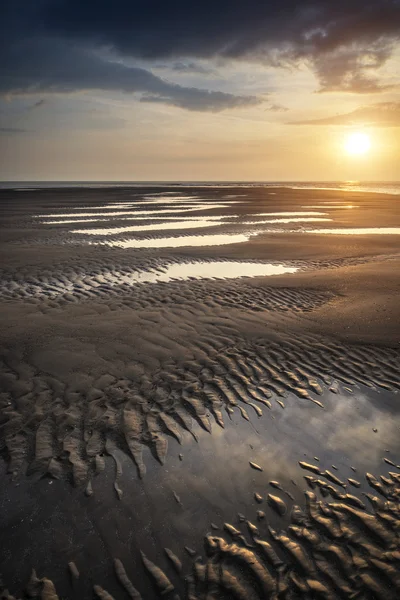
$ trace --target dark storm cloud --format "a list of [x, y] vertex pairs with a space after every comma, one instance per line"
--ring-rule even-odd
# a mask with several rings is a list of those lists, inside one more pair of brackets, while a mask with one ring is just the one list
[[320, 119], [297, 121], [290, 123], [297, 125], [364, 125], [386, 127], [400, 127], [400, 103], [390, 102], [380, 103], [367, 106], [361, 107], [351, 112]]
[[168, 84], [168, 87], [172, 89], [169, 94], [167, 88], [164, 93], [162, 92], [155, 94], [146, 94], [141, 97], [140, 102], [165, 103], [181, 108], [197, 111], [204, 111], [217, 112], [229, 108], [234, 108], [256, 104], [260, 102], [256, 97], [238, 96], [216, 91], [201, 90], [197, 88], [191, 88]]
[[[2, 51], [6, 54], [1, 63], [9, 67], [2, 89], [10, 91], [30, 89], [83, 89], [92, 88], [143, 91], [151, 101], [164, 101], [187, 108], [201, 105], [205, 111], [209, 101], [212, 111], [223, 105], [234, 106], [245, 104], [247, 99], [236, 99], [231, 95], [212, 97], [213, 92], [188, 90], [188, 104], [184, 100], [184, 89], [157, 78], [148, 71], [125, 67], [121, 64], [90, 56], [90, 50], [106, 49], [122, 57], [154, 60], [167, 59], [189, 64], [191, 60], [198, 58], [256, 59], [274, 65], [293, 65], [303, 60], [314, 69], [323, 91], [342, 89], [350, 91], [380, 91], [381, 87], [374, 73], [389, 57], [400, 36], [400, 0], [283, 0], [272, 2], [253, 0], [242, 2], [207, 0], [200, 2], [154, 0], [145, 2], [136, 0], [5, 0], [7, 13], [3, 21]], [[35, 65], [29, 50], [37, 45]], [[46, 54], [40, 47], [45, 41], [47, 45]], [[78, 56], [78, 47], [86, 49]], [[198, 99], [204, 93], [204, 104]]]
[[172, 70], [177, 72], [195, 74], [206, 75], [215, 74], [215, 69], [207, 68], [200, 64], [193, 62], [186, 62], [178, 61], [180, 62], [173, 63], [171, 67]]
[[350, 47], [339, 48], [331, 52], [327, 56], [323, 54], [314, 60], [314, 64], [315, 70], [321, 84], [321, 91], [332, 91], [339, 90], [351, 92], [365, 93], [378, 92], [389, 89], [394, 86], [382, 85], [374, 74], [375, 70], [380, 68], [390, 57], [392, 48], [390, 43], [380, 40], [361, 50], [357, 45]]
[[12, 127], [0, 127], [0, 133], [11, 134], [26, 133], [28, 130], [22, 128]]
[[45, 99], [41, 99], [36, 102], [30, 107], [32, 111], [33, 110], [39, 108], [45, 104], [46, 103]]
[[16, 94], [21, 93], [61, 93], [93, 89], [143, 93], [142, 102], [160, 102], [191, 110], [216, 112], [226, 109], [257, 104], [261, 102], [254, 96], [237, 96], [232, 94], [186, 87], [171, 83], [156, 76], [146, 69], [127, 66], [121, 62], [105, 58], [91, 47], [85, 46], [59, 39], [34, 39], [23, 40], [9, 49], [7, 58], [1, 68], [0, 91]]

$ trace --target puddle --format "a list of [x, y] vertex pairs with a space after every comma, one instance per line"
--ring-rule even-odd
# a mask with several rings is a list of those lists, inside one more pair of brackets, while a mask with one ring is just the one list
[[[131, 211], [123, 210], [124, 211], [104, 212], [91, 212], [69, 213], [55, 213], [39, 215], [34, 216], [37, 218], [70, 218], [77, 217], [75, 218], [84, 217], [99, 217], [103, 216], [107, 217], [114, 216], [132, 216], [135, 214], [148, 214], [153, 211], [137, 211], [129, 210]], [[154, 214], [157, 214], [156, 210]]]
[[187, 236], [164, 238], [140, 239], [133, 239], [117, 242], [109, 242], [108, 245], [123, 248], [169, 248], [197, 246], [215, 246], [246, 242], [251, 238], [250, 234], [223, 234], [221, 235]]
[[123, 209], [134, 208], [137, 203], [130, 201], [131, 202], [118, 203], [105, 205], [101, 206], [91, 207], [90, 206], [86, 207], [81, 207], [83, 208], [76, 207], [77, 210], [83, 210], [87, 209], [88, 210], [93, 209], [93, 210], [114, 209]]
[[200, 198], [199, 196], [195, 195], [191, 195], [183, 194], [185, 195], [180, 194], [176, 194], [175, 192], [156, 192], [152, 193], [146, 194], [143, 197], [145, 198], [164, 197], [167, 199], [192, 199], [196, 198], [196, 199]]
[[[172, 204], [176, 206], [182, 205], [184, 207], [199, 203], [199, 199], [193, 199], [185, 201], [181, 199], [177, 200], [170, 199], [164, 198], [166, 199], [149, 199], [140, 201], [135, 203], [136, 205], [140, 204], [141, 205], [153, 205], [153, 204], [157, 205]], [[194, 200], [198, 200], [195, 203]]]
[[[106, 210], [119, 209], [133, 210], [136, 208], [144, 208], [147, 206], [160, 205], [167, 204], [171, 204], [172, 202], [166, 202], [159, 200], [141, 200], [124, 204], [106, 205], [101, 206], [97, 207], [82, 207], [82, 209], [90, 210], [92, 209], [101, 210], [108, 209]], [[181, 200], [173, 203], [174, 208], [185, 208], [198, 205], [201, 203], [192, 201], [186, 202]], [[81, 210], [81, 208], [76, 207], [77, 210]], [[155, 207], [157, 210], [157, 206]]]
[[285, 212], [277, 212], [261, 213], [257, 213], [251, 216], [283, 216], [281, 217], [290, 216], [320, 216], [328, 214], [326, 212], [308, 211], [300, 211], [294, 212], [289, 211]]
[[139, 205], [160, 204], [173, 202], [179, 204], [185, 205], [190, 204], [198, 204], [201, 198], [197, 197], [187, 197], [185, 198], [181, 197], [171, 198], [171, 197], [163, 199], [164, 198], [155, 198], [151, 197], [138, 198], [137, 200], [133, 200], [125, 202], [118, 203], [114, 203], [98, 206], [75, 207], [76, 210], [92, 210], [90, 209], [104, 210], [102, 209], [133, 208]]
[[354, 235], [384, 234], [392, 235], [396, 235], [400, 234], [400, 227], [379, 227], [377, 228], [348, 228], [326, 229], [322, 229], [306, 230], [305, 233], [323, 234]]
[[329, 218], [315, 218], [311, 217], [297, 218], [289, 218], [275, 219], [255, 221], [246, 221], [241, 224], [248, 225], [255, 225], [273, 223], [283, 223], [281, 224], [296, 222], [312, 222], [333, 221]]
[[198, 196], [190, 196], [174, 195], [165, 196], [162, 194], [159, 195], [153, 194], [149, 195], [145, 195], [144, 199], [146, 203], [167, 203], [182, 202], [184, 203], [198, 201], [202, 199]]
[[81, 219], [76, 218], [76, 219], [57, 220], [51, 221], [46, 221], [42, 224], [48, 225], [59, 224], [76, 224], [94, 222], [99, 222], [107, 220], [107, 219], [96, 218], [96, 219], [85, 218]]
[[121, 270], [117, 268], [103, 269], [101, 273], [84, 271], [71, 277], [66, 274], [60, 276], [60, 274], [50, 275], [43, 278], [34, 278], [9, 282], [0, 289], [0, 297], [6, 298], [16, 294], [26, 299], [55, 299], [66, 294], [78, 298], [101, 295], [110, 288], [115, 288], [143, 284], [162, 282], [167, 283], [174, 280], [211, 279], [232, 279], [246, 277], [253, 277], [279, 275], [298, 271], [298, 267], [291, 267], [281, 264], [274, 264], [249, 261], [192, 261], [166, 265], [159, 265], [150, 269]]
[[[74, 210], [81, 211], [97, 211], [122, 209], [123, 210], [132, 209], [139, 204], [145, 204], [142, 202], [135, 202], [129, 201], [131, 202], [116, 203], [104, 205], [74, 206], [73, 208]], [[44, 217], [49, 216], [53, 215], [38, 215]], [[69, 213], [69, 216], [74, 215], [74, 213]], [[55, 214], [53, 216], [59, 216], [61, 215]]]
[[344, 204], [339, 205], [335, 203], [335, 204], [331, 206], [323, 205], [305, 205], [304, 208], [314, 208], [327, 210], [338, 209], [348, 209], [357, 208], [357, 206], [355, 205], [342, 205]]
[[221, 215], [199, 216], [195, 215], [187, 216], [154, 216], [150, 216], [135, 218], [137, 217], [132, 217], [121, 219], [124, 220], [131, 220], [135, 219], [140, 220], [170, 220], [189, 221], [219, 221], [227, 219], [236, 218], [240, 215]]
[[296, 272], [299, 268], [291, 267], [287, 267], [281, 264], [266, 264], [250, 262], [222, 261], [217, 261], [213, 262], [199, 262], [185, 263], [172, 265], [167, 268], [166, 272], [160, 275], [156, 274], [156, 281], [169, 281], [173, 279], [208, 278], [216, 278], [220, 279], [246, 277], [267, 276]]
[[171, 191], [165, 191], [161, 192], [156, 192], [149, 194], [145, 194], [147, 195], [156, 196], [160, 196], [175, 195], [175, 192]]
[[[102, 209], [125, 208], [132, 208], [138, 205], [155, 204], [174, 203], [186, 205], [191, 203], [193, 204], [197, 204], [203, 199], [198, 196], [164, 196], [164, 194], [153, 194], [149, 195], [146, 195], [130, 201], [118, 203], [113, 203], [94, 208]], [[89, 209], [92, 207], [83, 207]]]
[[[124, 216], [138, 214], [137, 212], [129, 211], [123, 210], [125, 211], [103, 212], [91, 212], [69, 213], [55, 213], [39, 215], [36, 215], [35, 218], [42, 218], [46, 219], [51, 218], [69, 218], [94, 217], [99, 217], [103, 216], [107, 217], [114, 216]], [[152, 211], [145, 211], [145, 214], [147, 214]]]
[[181, 221], [176, 221], [165, 223], [150, 224], [144, 225], [134, 225], [122, 227], [104, 228], [83, 229], [71, 230], [69, 233], [93, 235], [117, 235], [121, 233], [139, 231], [157, 231], [181, 229], [191, 229], [215, 226], [220, 225], [219, 221], [209, 220], [205, 218], [192, 221], [187, 220]]
[[229, 279], [245, 277], [270, 276], [296, 272], [299, 269], [295, 267], [288, 267], [282, 264], [276, 264], [249, 262], [227, 261], [198, 262], [185, 263], [169, 265], [162, 270], [154, 271], [140, 271], [128, 275], [122, 272], [114, 271], [107, 279], [107, 285], [120, 285], [126, 283], [143, 283], [166, 282], [173, 280], [183, 280], [208, 278], [219, 279]]
[[[121, 221], [153, 221], [160, 220], [165, 221], [172, 220], [176, 222], [177, 218], [181, 221], [221, 221], [232, 218], [237, 218], [239, 215], [230, 215], [228, 216], [210, 216], [206, 217], [194, 216], [187, 217], [183, 216], [155, 216], [123, 217], [116, 220]], [[67, 219], [46, 221], [42, 223], [46, 225], [53, 224], [74, 224], [78, 225], [82, 223], [97, 222], [97, 223], [113, 221], [115, 219], [101, 218], [101, 217], [92, 219], [88, 218], [81, 218], [77, 217], [73, 219]]]
[[197, 204], [193, 206], [169, 209], [153, 210], [140, 210], [138, 211], [133, 209], [129, 211], [103, 212], [92, 212], [70, 213], [54, 213], [38, 215], [35, 215], [35, 218], [57, 218], [86, 217], [109, 216], [125, 216], [148, 215], [169, 214], [173, 213], [188, 212], [202, 210], [207, 210], [219, 208], [226, 208], [227, 204]]

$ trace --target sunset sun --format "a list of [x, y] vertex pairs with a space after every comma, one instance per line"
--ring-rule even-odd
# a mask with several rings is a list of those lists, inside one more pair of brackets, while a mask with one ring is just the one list
[[359, 133], [353, 133], [348, 136], [345, 142], [345, 148], [348, 154], [353, 155], [364, 155], [370, 150], [371, 144], [370, 138], [367, 134], [358, 132]]

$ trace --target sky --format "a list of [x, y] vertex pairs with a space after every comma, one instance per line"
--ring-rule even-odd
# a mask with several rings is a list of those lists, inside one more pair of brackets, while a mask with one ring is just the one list
[[[400, 0], [247, 0], [243, 2], [220, 0], [193, 2], [181, 0], [3, 0], [0, 17], [0, 180], [29, 181], [269, 181], [400, 180]], [[354, 132], [368, 135], [371, 149], [363, 155], [350, 155], [346, 150], [346, 141]]]

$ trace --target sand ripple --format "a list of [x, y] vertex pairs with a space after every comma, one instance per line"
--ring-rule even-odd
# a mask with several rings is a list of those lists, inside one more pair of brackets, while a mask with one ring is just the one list
[[327, 387], [334, 393], [338, 393], [338, 382], [346, 386], [367, 385], [394, 391], [400, 389], [398, 374], [399, 352], [394, 349], [381, 349], [365, 346], [349, 346], [311, 336], [296, 337], [288, 334], [254, 343], [231, 339], [221, 331], [210, 340], [199, 334], [197, 339], [180, 342], [194, 358], [181, 361], [168, 360], [155, 370], [133, 362], [128, 376], [120, 378], [105, 370], [101, 376], [94, 377], [84, 373], [64, 379], [43, 372], [23, 360], [6, 353], [1, 366], [1, 420], [0, 441], [9, 464], [9, 471], [15, 476], [28, 466], [30, 471], [48, 473], [56, 478], [67, 477], [77, 486], [87, 486], [98, 471], [104, 452], [112, 456], [116, 446], [132, 458], [141, 477], [146, 473], [142, 454], [143, 445], [149, 446], [160, 464], [166, 461], [169, 435], [180, 441], [182, 428], [194, 434], [193, 421], [210, 433], [214, 423], [223, 428], [226, 417], [237, 411], [248, 421], [250, 410], [261, 416], [263, 411], [284, 408], [288, 393], [296, 394], [299, 402], [313, 402], [317, 410], [323, 406], [319, 398]]

